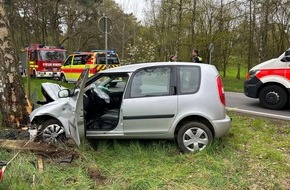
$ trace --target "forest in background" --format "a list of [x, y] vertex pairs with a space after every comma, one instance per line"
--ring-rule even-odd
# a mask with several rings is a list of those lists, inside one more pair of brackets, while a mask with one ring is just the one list
[[240, 77], [240, 68], [247, 69], [261, 62], [278, 56], [289, 48], [290, 26], [290, 0], [147, 0], [148, 7], [144, 21], [139, 22], [133, 14], [125, 14], [121, 8], [112, 0], [6, 0], [5, 4], [10, 22], [12, 34], [17, 52], [29, 44], [38, 43], [47, 45], [62, 46], [70, 53], [77, 51], [88, 51], [92, 49], [104, 49], [105, 43], [104, 34], [98, 29], [98, 20], [105, 15], [113, 21], [113, 30], [108, 36], [108, 48], [116, 51], [119, 55], [123, 64], [158, 61], [168, 61], [169, 55], [178, 54], [178, 61], [190, 61], [190, 53], [193, 48], [199, 49], [201, 55], [205, 61], [209, 62], [209, 44], [214, 43], [214, 50], [212, 54], [212, 62], [225, 76], [229, 67], [237, 68], [237, 78]]

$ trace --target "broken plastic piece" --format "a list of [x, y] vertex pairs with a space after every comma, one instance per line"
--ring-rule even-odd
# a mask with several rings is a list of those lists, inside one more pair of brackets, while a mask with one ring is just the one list
[[61, 160], [60, 163], [71, 163], [74, 157], [74, 155], [72, 155], [68, 156], [68, 157]]

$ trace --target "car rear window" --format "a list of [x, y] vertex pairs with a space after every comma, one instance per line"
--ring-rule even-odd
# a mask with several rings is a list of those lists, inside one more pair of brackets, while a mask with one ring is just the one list
[[[108, 64], [120, 64], [119, 59], [117, 55], [117, 54], [112, 53], [108, 53], [107, 56], [107, 60]], [[96, 60], [97, 64], [106, 64], [106, 54], [104, 53], [100, 54], [97, 54], [97, 58]]]
[[196, 66], [178, 66], [177, 70], [178, 72], [179, 90], [179, 94], [188, 94], [197, 92], [199, 88], [200, 84], [200, 67]]

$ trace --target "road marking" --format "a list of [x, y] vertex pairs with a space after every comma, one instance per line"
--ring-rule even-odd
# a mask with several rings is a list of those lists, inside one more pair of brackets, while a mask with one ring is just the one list
[[286, 120], [289, 120], [290, 122], [290, 117], [284, 116], [273, 114], [259, 112], [247, 110], [245, 110], [237, 108], [226, 107], [227, 110], [230, 111], [234, 111], [236, 112], [250, 114], [260, 116], [271, 118]]

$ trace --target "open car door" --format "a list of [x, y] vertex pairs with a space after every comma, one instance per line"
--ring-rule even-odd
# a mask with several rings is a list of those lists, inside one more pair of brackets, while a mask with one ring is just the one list
[[69, 125], [70, 133], [72, 137], [78, 146], [80, 145], [80, 139], [84, 138], [85, 136], [85, 129], [84, 118], [83, 101], [84, 89], [88, 76], [89, 72], [89, 68], [86, 68], [81, 74], [77, 81], [72, 93], [73, 93], [71, 101], [75, 104], [75, 108], [74, 113], [69, 119]]

